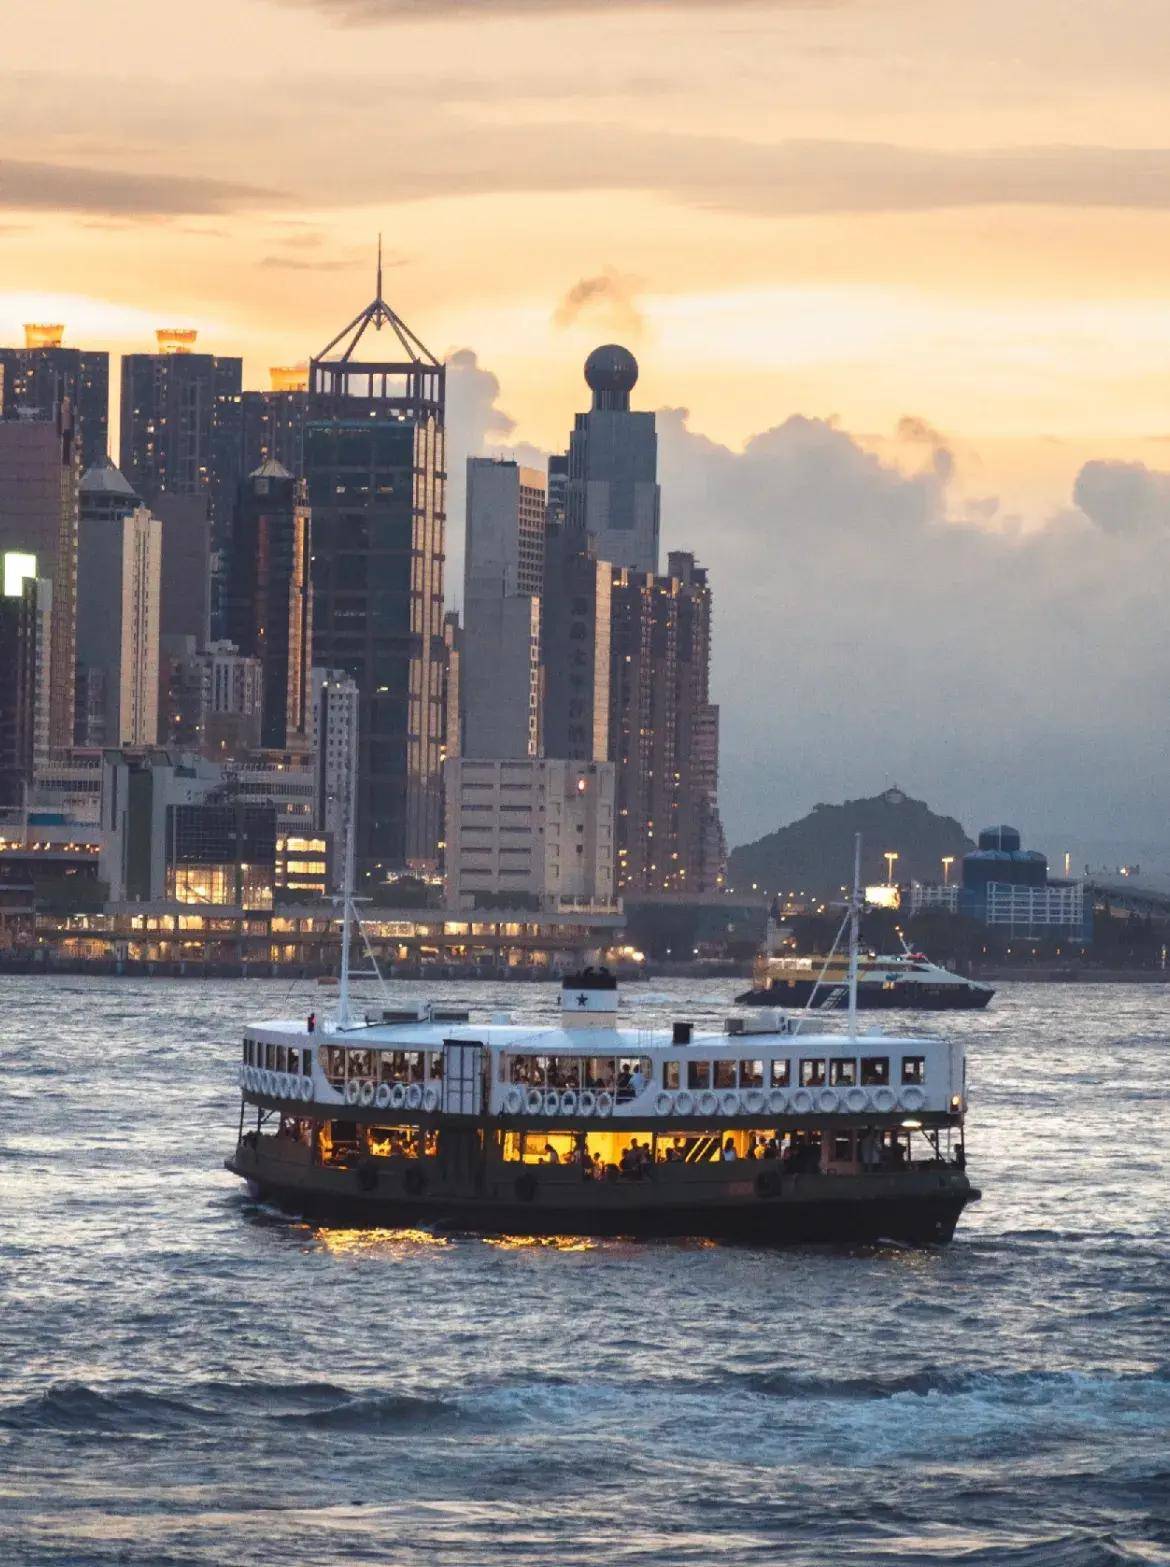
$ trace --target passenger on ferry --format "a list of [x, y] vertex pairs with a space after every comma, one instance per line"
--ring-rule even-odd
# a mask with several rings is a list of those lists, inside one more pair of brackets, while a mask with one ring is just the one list
[[618, 1074], [616, 1098], [619, 1103], [627, 1102], [634, 1097], [634, 1092], [629, 1071], [623, 1066]]
[[722, 1157], [725, 1162], [735, 1161], [738, 1156], [733, 1138], [728, 1137], [723, 1146]]
[[866, 1128], [859, 1141], [858, 1148], [860, 1163], [864, 1169], [873, 1169], [879, 1165], [881, 1157], [881, 1144], [873, 1128]]
[[634, 1068], [629, 1077], [630, 1086], [632, 1091], [632, 1097], [636, 1097], [641, 1094], [646, 1085], [646, 1079], [643, 1073], [640, 1061]]
[[560, 1164], [560, 1158], [555, 1148], [550, 1144], [546, 1143], [544, 1150], [544, 1162], [551, 1164]]
[[315, 1032], [316, 1024], [316, 1017], [315, 1012], [310, 1012], [307, 1019], [307, 1031], [310, 1035]]

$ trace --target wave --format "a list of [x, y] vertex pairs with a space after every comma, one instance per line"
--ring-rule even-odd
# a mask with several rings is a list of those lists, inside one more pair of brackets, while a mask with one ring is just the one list
[[[1113, 1393], [1170, 1398], [1170, 1367], [1163, 1366], [1145, 1373], [1119, 1373], [1070, 1371], [1027, 1371], [1000, 1373], [969, 1370], [960, 1373], [931, 1366], [907, 1375], [830, 1378], [796, 1375], [781, 1371], [729, 1373], [728, 1383], [775, 1398], [867, 1402], [902, 1397], [935, 1398], [977, 1395], [995, 1398], [1006, 1403], [1035, 1403], [1056, 1394], [1071, 1393], [1088, 1398]], [[707, 1382], [702, 1385], [711, 1391], [720, 1384]]]

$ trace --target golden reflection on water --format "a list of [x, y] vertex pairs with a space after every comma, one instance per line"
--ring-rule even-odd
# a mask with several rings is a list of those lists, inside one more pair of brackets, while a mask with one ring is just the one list
[[567, 1252], [581, 1252], [596, 1249], [597, 1243], [594, 1239], [582, 1236], [531, 1236], [509, 1235], [507, 1236], [486, 1236], [482, 1237], [485, 1244], [503, 1250], [518, 1250], [532, 1248], [544, 1248]]
[[346, 1229], [317, 1228], [313, 1232], [314, 1239], [332, 1255], [341, 1256], [388, 1250], [399, 1250], [406, 1247], [443, 1247], [449, 1244], [448, 1238], [423, 1229], [406, 1227], [402, 1228]]

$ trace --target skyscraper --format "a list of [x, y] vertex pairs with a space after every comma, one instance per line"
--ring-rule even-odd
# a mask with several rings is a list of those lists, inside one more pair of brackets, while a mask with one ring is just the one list
[[74, 728], [78, 511], [78, 460], [71, 406], [66, 399], [49, 418], [23, 417], [0, 420], [0, 553], [19, 550], [36, 556], [39, 574], [52, 583], [52, 618], [49, 687], [48, 744], [55, 751], [72, 746]]
[[283, 465], [271, 457], [255, 469], [239, 486], [233, 527], [228, 582], [227, 623], [229, 637], [243, 655], [258, 658], [263, 670], [263, 704], [260, 742], [263, 747], [281, 750], [307, 743], [311, 726], [310, 680], [312, 623], [310, 519], [302, 481], [296, 480]]
[[539, 757], [541, 750], [540, 596], [543, 588], [546, 494], [543, 474], [510, 461], [470, 458], [467, 465], [467, 529], [464, 582], [464, 621], [460, 644], [460, 680], [463, 711], [461, 750], [466, 757], [501, 758]]
[[541, 641], [543, 690], [542, 732], [545, 755], [562, 759], [600, 761], [609, 758], [612, 566], [596, 557], [588, 543], [560, 528], [550, 529], [546, 542], [545, 592], [542, 601]]
[[156, 333], [157, 352], [126, 355], [122, 359], [120, 468], [133, 488], [152, 509], [161, 493], [207, 497], [215, 544], [218, 548], [229, 519], [215, 483], [215, 451], [226, 444], [231, 446], [233, 429], [240, 416], [242, 359], [195, 352], [196, 331], [161, 329]]
[[567, 531], [591, 538], [598, 558], [635, 571], [652, 572], [658, 570], [660, 495], [657, 479], [657, 438], [653, 413], [630, 411], [630, 394], [638, 379], [638, 365], [632, 353], [616, 344], [595, 348], [586, 361], [585, 378], [592, 392], [592, 410], [577, 415], [570, 442], [565, 502]]
[[109, 356], [106, 351], [86, 350], [63, 346], [64, 327], [59, 324], [29, 324], [24, 326], [25, 340], [24, 348], [0, 348], [0, 378], [3, 384], [3, 416], [12, 418], [21, 407], [33, 410], [42, 418], [52, 418], [58, 405], [67, 398], [72, 406], [82, 469], [89, 468], [108, 450]]
[[158, 739], [159, 643], [162, 555], [162, 525], [137, 498], [119, 471], [105, 457], [81, 478], [78, 562], [77, 660], [78, 710], [74, 737], [84, 746], [154, 745]]
[[619, 890], [712, 893], [722, 872], [722, 837], [716, 805], [718, 712], [709, 702], [711, 600], [706, 571], [687, 553], [671, 553], [669, 575], [615, 571], [613, 575], [609, 753], [617, 766], [617, 865]]
[[[352, 675], [360, 693], [357, 810], [358, 871], [369, 886], [408, 865], [422, 868], [437, 865], [441, 830], [441, 765], [445, 730], [443, 604], [445, 504], [445, 370], [383, 299], [379, 265], [376, 297], [311, 363], [304, 468], [313, 520], [314, 664]], [[389, 353], [377, 357], [370, 335], [389, 329]]]
[[0, 805], [19, 805], [23, 802], [25, 785], [31, 781], [36, 765], [47, 757], [51, 639], [52, 585], [48, 578], [38, 578], [36, 556], [11, 550], [0, 555], [0, 705]]

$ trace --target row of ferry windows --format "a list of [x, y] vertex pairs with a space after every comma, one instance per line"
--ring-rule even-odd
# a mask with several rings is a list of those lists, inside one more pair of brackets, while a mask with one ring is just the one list
[[301, 1049], [257, 1041], [245, 1040], [243, 1048], [243, 1057], [245, 1064], [259, 1068], [297, 1075], [309, 1075], [311, 1071], [311, 1053], [309, 1049]]
[[[886, 1056], [763, 1060], [759, 1059], [673, 1060], [663, 1061], [661, 1086], [668, 1091], [680, 1090], [684, 1086], [691, 1091], [762, 1088], [815, 1087], [889, 1086], [897, 1063]], [[501, 1061], [501, 1080], [523, 1085], [561, 1089], [644, 1087], [650, 1083], [652, 1070], [649, 1058], [582, 1058], [526, 1056], [512, 1058], [507, 1069]], [[925, 1083], [926, 1063], [923, 1056], [901, 1057], [900, 1080], [905, 1086]]]

